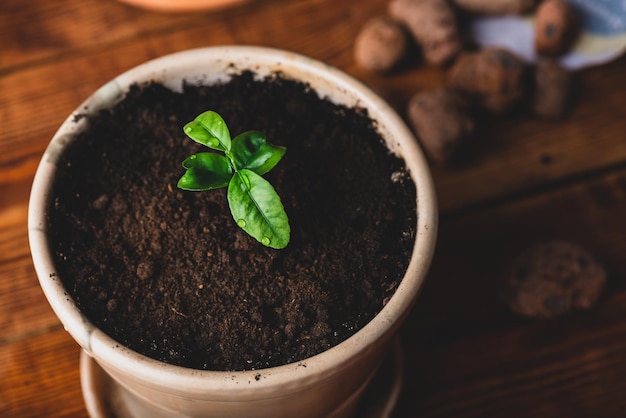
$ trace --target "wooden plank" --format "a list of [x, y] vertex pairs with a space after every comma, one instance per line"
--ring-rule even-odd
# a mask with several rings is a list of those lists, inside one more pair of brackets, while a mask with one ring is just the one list
[[[346, 3], [329, 7], [328, 0], [316, 0], [301, 2], [287, 1], [259, 2], [252, 1], [219, 9], [184, 13], [159, 13], [129, 6], [118, 1], [80, 0], [66, 0], [61, 8], [44, 0], [34, 0], [26, 4], [17, 0], [5, 0], [0, 5], [0, 38], [5, 41], [0, 60], [0, 74], [10, 72], [25, 65], [34, 65], [71, 54], [79, 55], [87, 51], [99, 49], [108, 44], [133, 42], [137, 39], [167, 33], [180, 32], [188, 28], [194, 28], [204, 32], [197, 40], [211, 43], [211, 39], [221, 30], [212, 26], [216, 22], [230, 20], [234, 23], [228, 30], [242, 35], [238, 43], [262, 44], [271, 45], [272, 39], [293, 42], [297, 47], [308, 41], [312, 47], [323, 48], [338, 41], [352, 40], [355, 28], [353, 24], [375, 14], [384, 13], [385, 5], [371, 0], [354, 4]], [[332, 28], [328, 23], [345, 34], [339, 37], [328, 37], [334, 42], [319, 42], [320, 30]], [[289, 44], [280, 43], [284, 47], [289, 49]], [[298, 33], [301, 28], [304, 32]]]
[[[622, 373], [626, 363], [622, 354], [626, 346], [626, 290], [623, 279], [626, 272], [626, 216], [626, 168], [583, 182], [579, 182], [531, 197], [442, 219], [439, 242], [431, 272], [418, 302], [402, 332], [406, 350], [411, 354], [403, 404], [409, 416], [520, 417], [581, 416], [619, 416], [626, 406]], [[502, 302], [499, 295], [506, 269], [514, 257], [534, 242], [557, 238], [571, 240], [589, 249], [606, 266], [609, 276], [609, 285], [599, 305], [591, 311], [579, 312], [552, 320], [533, 320], [515, 317]]]
[[409, 361], [407, 378], [402, 402], [403, 416], [490, 417], [555, 417], [620, 416], [626, 404], [622, 395], [624, 388], [621, 373], [626, 364], [622, 354], [626, 346], [624, 322], [614, 320], [616, 314], [625, 315], [623, 305], [626, 298], [622, 293], [590, 315], [575, 315], [566, 319], [542, 322], [510, 321], [502, 327], [493, 329], [471, 329], [463, 331], [439, 329], [439, 338], [424, 334], [407, 342], [404, 348], [413, 354]]
[[[418, 311], [422, 319], [413, 318], [414, 322], [426, 321], [438, 325], [448, 321], [447, 317], [486, 318], [501, 312], [502, 307], [499, 303], [497, 295], [499, 281], [513, 258], [525, 248], [538, 241], [558, 238], [577, 242], [586, 247], [605, 265], [611, 277], [618, 278], [626, 275], [626, 254], [623, 250], [626, 246], [626, 219], [623, 215], [626, 211], [626, 169], [622, 169], [582, 182], [578, 182], [533, 196], [460, 215], [441, 218], [438, 243], [430, 275], [421, 298]], [[623, 287], [623, 283], [615, 279], [613, 286]]]
[[79, 361], [80, 348], [62, 328], [47, 334], [0, 347], [0, 417], [87, 417], [80, 388]]
[[33, 267], [29, 249], [26, 227], [26, 205], [16, 205], [0, 209], [0, 294], [5, 296], [0, 304], [0, 346], [24, 339], [30, 336], [43, 333], [61, 326], [46, 300], [40, 287]]
[[3, 41], [2, 53], [0, 57], [0, 73], [13, 71], [25, 65], [32, 65], [39, 61], [46, 61], [62, 55], [71, 54], [83, 49], [99, 48], [106, 44], [118, 42], [126, 42], [150, 33], [174, 30], [182, 26], [191, 25], [199, 20], [198, 14], [169, 15], [145, 11], [116, 1], [84, 0], [64, 0], [62, 7], [55, 3], [43, 0], [32, 0], [26, 3], [19, 0], [3, 0], [0, 4], [0, 37]]

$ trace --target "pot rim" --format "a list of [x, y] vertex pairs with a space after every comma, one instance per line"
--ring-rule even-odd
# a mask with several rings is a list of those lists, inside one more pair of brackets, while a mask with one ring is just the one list
[[[65, 121], [53, 137], [39, 165], [32, 186], [28, 211], [28, 231], [32, 257], [40, 284], [50, 304], [66, 329], [87, 353], [99, 361], [105, 357], [106, 366], [123, 369], [131, 368], [136, 376], [145, 381], [158, 383], [175, 381], [188, 391], [202, 393], [211, 385], [216, 390], [225, 392], [250, 387], [257, 393], [268, 391], [279, 385], [291, 384], [300, 386], [310, 379], [322, 379], [338, 366], [350, 361], [356, 354], [368, 349], [368, 342], [382, 338], [390, 339], [408, 313], [424, 281], [434, 252], [437, 229], [437, 213], [435, 191], [427, 162], [413, 135], [404, 122], [388, 103], [359, 81], [338, 69], [322, 62], [293, 52], [264, 47], [239, 45], [206, 47], [178, 52], [157, 58], [128, 70], [103, 86], [80, 105]], [[57, 159], [63, 148], [84, 125], [86, 118], [75, 118], [79, 114], [90, 114], [120, 99], [130, 83], [152, 80], [162, 81], [170, 88], [181, 89], [182, 80], [212, 82], [219, 79], [202, 72], [204, 64], [220, 62], [224, 67], [234, 61], [236, 70], [249, 69], [256, 71], [279, 71], [287, 77], [298, 78], [306, 74], [306, 80], [321, 96], [338, 95], [340, 103], [365, 107], [384, 137], [394, 138], [389, 147], [404, 159], [415, 185], [417, 194], [417, 215], [416, 235], [412, 256], [406, 273], [393, 296], [378, 314], [360, 330], [346, 340], [324, 352], [298, 362], [259, 370], [230, 372], [197, 370], [169, 364], [147, 357], [123, 346], [100, 330], [83, 315], [64, 288], [56, 272], [46, 237], [45, 209]], [[191, 76], [182, 77], [191, 68]], [[172, 76], [177, 80], [173, 83], [169, 80]], [[254, 379], [261, 374], [263, 379]]]

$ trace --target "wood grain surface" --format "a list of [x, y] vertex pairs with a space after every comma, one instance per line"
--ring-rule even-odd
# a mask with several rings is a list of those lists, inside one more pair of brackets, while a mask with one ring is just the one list
[[[541, 121], [520, 113], [487, 120], [462, 164], [451, 167], [432, 167], [441, 213], [439, 240], [429, 279], [401, 334], [406, 356], [405, 384], [396, 417], [626, 417], [626, 220], [626, 56], [607, 64], [575, 73], [576, 94], [569, 116], [561, 121]], [[86, 417], [81, 391], [78, 364], [80, 349], [62, 327], [43, 296], [34, 273], [27, 240], [27, 206], [31, 184], [38, 162], [53, 134], [69, 113], [102, 84], [124, 71], [151, 58], [186, 49], [223, 44], [249, 44], [282, 48], [314, 57], [346, 71], [376, 90], [403, 114], [407, 99], [414, 93], [443, 83], [444, 76], [439, 68], [420, 66], [386, 77], [370, 74], [353, 64], [352, 47], [356, 33], [370, 17], [386, 13], [386, 0], [259, 0], [216, 10], [171, 14], [140, 9], [114, 0], [1, 0], [0, 9], [0, 417]], [[578, 241], [606, 266], [610, 284], [596, 308], [551, 320], [531, 320], [514, 316], [498, 298], [504, 272], [514, 256], [534, 242], [556, 238]]]

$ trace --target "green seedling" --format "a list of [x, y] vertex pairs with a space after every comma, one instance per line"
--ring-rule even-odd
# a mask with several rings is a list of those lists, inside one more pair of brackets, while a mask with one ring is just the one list
[[285, 248], [290, 240], [290, 226], [280, 198], [272, 185], [261, 176], [274, 167], [284, 156], [286, 148], [268, 143], [264, 134], [257, 131], [248, 131], [240, 134], [231, 140], [229, 129], [221, 116], [213, 111], [206, 111], [184, 126], [184, 133], [193, 140], [218, 152], [205, 152], [194, 154], [184, 160], [182, 164], [186, 171], [177, 183], [180, 189], [191, 191], [202, 191], [227, 187], [227, 197], [231, 213], [237, 225], [265, 246], [277, 249]]

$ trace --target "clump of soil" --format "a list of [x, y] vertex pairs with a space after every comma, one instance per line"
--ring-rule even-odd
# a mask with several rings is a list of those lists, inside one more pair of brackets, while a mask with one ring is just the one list
[[585, 249], [574, 243], [567, 241], [554, 240], [535, 244], [516, 258], [505, 278], [503, 290], [503, 298], [513, 312], [523, 316], [538, 318], [551, 318], [563, 315], [577, 309], [590, 309], [596, 305], [606, 284], [607, 276], [605, 268]]
[[[156, 83], [133, 87], [122, 102], [90, 119], [88, 129], [72, 144], [62, 159], [50, 202], [49, 215], [50, 245], [56, 257], [57, 271], [69, 293], [91, 321], [117, 341], [147, 356], [172, 364], [208, 370], [244, 370], [259, 369], [303, 360], [345, 340], [366, 324], [384, 305], [394, 292], [407, 267], [414, 240], [416, 191], [401, 161], [389, 153], [365, 111], [338, 106], [322, 99], [308, 86], [276, 75], [258, 81], [247, 71], [227, 82], [213, 86], [186, 85], [182, 93], [173, 92]], [[180, 163], [192, 153], [209, 150], [186, 138], [180, 127], [209, 108], [222, 114], [233, 135], [252, 128], [264, 132], [270, 142], [288, 147], [284, 159], [266, 176], [281, 197], [292, 226], [292, 239], [286, 249], [278, 251], [263, 246], [237, 227], [228, 208], [225, 189], [203, 192], [182, 192], [175, 185], [184, 171]]]

